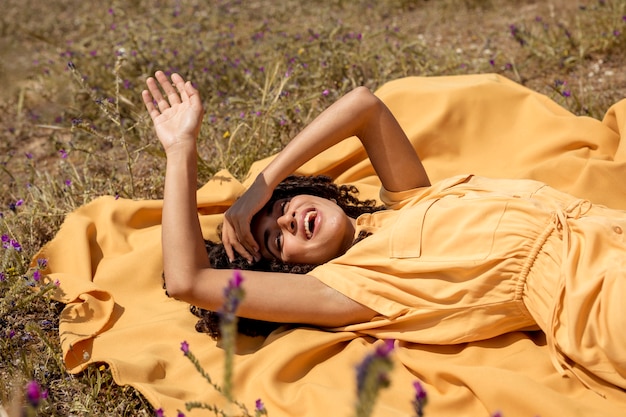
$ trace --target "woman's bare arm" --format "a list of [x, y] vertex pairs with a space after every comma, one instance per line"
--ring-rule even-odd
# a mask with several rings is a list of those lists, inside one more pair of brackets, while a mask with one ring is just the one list
[[386, 105], [365, 87], [358, 87], [340, 99], [323, 112], [290, 142], [260, 174], [249, 189], [226, 213], [222, 236], [228, 256], [232, 259], [235, 251], [250, 260], [254, 256], [258, 256], [258, 245], [250, 232], [250, 223], [253, 217], [269, 199], [274, 188], [284, 179], [302, 165], [325, 150], [349, 137], [356, 136], [361, 140], [376, 172], [385, 188], [391, 191], [400, 191], [430, 185], [429, 179], [419, 158], [406, 135]]
[[[362, 305], [323, 283], [311, 275], [250, 271], [241, 271], [244, 280], [242, 285], [246, 294], [237, 311], [237, 316], [282, 323], [296, 323], [327, 327], [337, 327], [355, 323], [367, 322], [378, 314], [374, 311]], [[195, 279], [192, 285], [184, 289], [179, 285], [167, 290], [173, 297], [209, 310], [218, 311], [223, 304], [223, 291], [234, 271], [226, 269], [215, 269], [199, 268], [194, 273]]]

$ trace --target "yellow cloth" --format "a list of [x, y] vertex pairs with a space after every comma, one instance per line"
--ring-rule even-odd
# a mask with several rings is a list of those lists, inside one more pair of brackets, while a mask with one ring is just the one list
[[370, 232], [370, 236], [353, 246], [343, 255], [314, 269], [310, 274], [358, 302], [378, 312], [380, 316], [368, 322], [345, 326], [341, 330], [355, 331], [379, 338], [444, 345], [482, 340], [516, 330], [527, 330], [538, 325], [548, 336], [556, 369], [571, 366], [558, 355], [564, 355], [599, 378], [626, 389], [626, 312], [623, 307], [623, 298], [626, 293], [626, 212], [592, 204], [554, 189], [540, 182], [522, 179], [492, 179], [468, 175], [462, 175], [441, 181], [430, 187], [393, 193], [383, 190], [382, 200], [391, 209], [361, 216], [357, 220], [357, 233]]
[[[67, 304], [61, 316], [60, 333], [65, 362], [70, 372], [79, 372], [91, 363], [107, 362], [117, 383], [134, 385], [156, 408], [162, 407], [170, 417], [188, 401], [220, 402], [220, 398], [201, 378], [180, 351], [180, 342], [186, 341], [215, 381], [222, 380], [223, 352], [207, 336], [194, 331], [195, 320], [184, 303], [166, 298], [161, 287], [160, 202], [116, 200], [105, 196], [71, 213], [56, 237], [38, 255], [48, 259], [50, 277], [61, 281], [57, 297]], [[626, 146], [619, 141], [626, 126], [626, 100], [611, 108], [602, 122], [572, 115], [547, 98], [494, 74], [469, 76], [401, 79], [384, 85], [377, 93], [389, 106], [418, 150], [433, 182], [462, 173], [472, 173], [488, 177], [531, 178], [599, 204], [626, 209]], [[499, 410], [507, 417], [540, 415], [544, 417], [570, 415], [609, 417], [626, 415], [626, 392], [609, 384], [589, 379], [590, 390], [576, 378], [564, 378], [554, 370], [549, 349], [542, 332], [513, 332], [484, 341], [443, 346], [399, 342], [393, 356], [395, 364], [391, 387], [381, 393], [375, 416], [411, 416], [412, 382], [419, 378], [428, 392], [427, 416], [488, 416]], [[261, 398], [272, 416], [351, 416], [355, 390], [355, 365], [371, 350], [376, 339], [351, 332], [328, 332], [306, 327], [274, 332], [267, 340], [241, 347], [241, 353], [235, 357], [235, 396], [253, 409], [256, 398]], [[302, 174], [327, 173], [343, 183], [355, 183], [365, 197], [377, 197], [380, 184], [356, 139], [349, 140], [319, 156], [299, 170]], [[244, 188], [223, 171], [198, 191], [202, 227], [207, 238], [213, 238], [222, 213]], [[266, 159], [254, 165], [244, 187], [266, 163]]]

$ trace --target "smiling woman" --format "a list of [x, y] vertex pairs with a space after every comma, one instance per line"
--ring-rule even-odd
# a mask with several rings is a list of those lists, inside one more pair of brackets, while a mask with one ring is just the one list
[[256, 215], [252, 222], [251, 229], [256, 241], [260, 243], [260, 254], [266, 258], [273, 258], [290, 263], [322, 264], [343, 254], [351, 245], [355, 238], [355, 219], [348, 217], [337, 204], [329, 200], [311, 195], [301, 194], [288, 199], [282, 199], [268, 205]]
[[[491, 179], [464, 173], [431, 184], [419, 157], [389, 108], [367, 89], [358, 87], [328, 108], [298, 135], [260, 173], [249, 188], [226, 213], [221, 236], [225, 252], [232, 261], [236, 252], [252, 263], [264, 259], [318, 265], [305, 275], [267, 271], [247, 272], [247, 295], [238, 312], [242, 317], [273, 322], [296, 323], [347, 330], [379, 338], [393, 338], [412, 343], [455, 344], [484, 340], [517, 330], [533, 328], [544, 331], [556, 371], [583, 379], [590, 374], [625, 390], [626, 386], [626, 316], [620, 311], [626, 288], [626, 241], [620, 231], [626, 229], [626, 213], [590, 203], [533, 180]], [[168, 292], [176, 298], [208, 310], [216, 310], [223, 302], [222, 290], [231, 273], [213, 268], [206, 254], [198, 217], [196, 195], [196, 140], [203, 113], [198, 92], [175, 73], [171, 82], [159, 71], [142, 96], [167, 155], [162, 232], [165, 279]], [[382, 185], [380, 197], [387, 209], [355, 214], [340, 206], [335, 198], [301, 189], [292, 194], [276, 193], [282, 181], [305, 162], [352, 135], [361, 142]], [[354, 245], [355, 236], [370, 235]]]
[[[284, 208], [293, 197], [301, 195], [310, 195], [335, 204], [348, 219], [353, 219], [363, 214], [384, 210], [384, 206], [376, 205], [376, 200], [359, 200], [358, 191], [354, 186], [340, 185], [334, 184], [329, 176], [318, 175], [316, 176], [289, 176], [274, 189], [272, 196], [264, 208], [255, 215], [252, 222], [254, 230], [265, 224], [270, 228], [277, 228], [276, 216], [271, 215], [272, 210], [280, 207]], [[297, 274], [306, 274], [320, 264], [319, 259], [305, 262], [291, 263], [269, 253], [259, 261], [251, 264], [241, 257], [237, 257], [234, 262], [229, 260], [223, 245], [215, 242], [207, 241], [206, 245], [210, 261], [213, 268], [251, 270]], [[213, 338], [220, 339], [219, 314], [196, 306], [192, 306], [192, 312], [200, 318], [195, 327], [198, 331], [210, 334]], [[240, 333], [250, 336], [267, 335], [282, 324], [245, 318], [239, 318], [238, 327]], [[367, 237], [368, 233], [360, 233], [350, 246]], [[260, 245], [263, 254], [265, 245]], [[268, 247], [272, 239], [268, 239]], [[258, 241], [262, 242], [261, 236]]]

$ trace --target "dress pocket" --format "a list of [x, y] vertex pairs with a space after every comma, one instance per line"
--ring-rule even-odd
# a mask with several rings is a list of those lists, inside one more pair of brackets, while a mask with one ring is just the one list
[[493, 252], [497, 233], [507, 207], [507, 199], [499, 197], [480, 198], [449, 195], [442, 198], [425, 201], [414, 206], [405, 208], [399, 216], [392, 230], [390, 238], [390, 258], [419, 258], [423, 261], [451, 262], [460, 261], [478, 261], [486, 258]]

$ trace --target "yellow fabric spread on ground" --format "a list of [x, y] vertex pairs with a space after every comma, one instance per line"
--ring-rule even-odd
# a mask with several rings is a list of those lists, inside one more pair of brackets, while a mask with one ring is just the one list
[[[57, 236], [37, 255], [48, 259], [50, 277], [61, 282], [57, 297], [67, 305], [61, 315], [60, 334], [65, 363], [71, 372], [79, 372], [92, 363], [107, 362], [117, 383], [134, 385], [153, 405], [173, 417], [189, 400], [223, 404], [222, 398], [207, 385], [180, 350], [180, 344], [185, 340], [216, 383], [222, 380], [223, 352], [208, 336], [194, 332], [195, 318], [184, 303], [167, 298], [161, 286], [160, 201], [133, 201], [103, 197], [71, 213]], [[531, 178], [600, 205], [626, 210], [626, 147], [620, 136], [626, 129], [626, 100], [615, 104], [602, 121], [574, 116], [549, 99], [497, 75], [483, 75], [425, 78], [415, 77], [389, 82], [377, 92], [396, 116], [422, 158], [432, 182], [463, 173], [502, 178]], [[514, 332], [484, 341], [443, 346], [399, 342], [393, 356], [395, 364], [391, 387], [381, 393], [375, 416], [411, 416], [412, 381], [421, 380], [429, 395], [426, 416], [488, 416], [499, 410], [505, 416], [626, 416], [626, 392], [600, 380], [582, 380], [560, 376], [553, 366], [545, 336], [539, 332]], [[271, 416], [352, 416], [356, 388], [355, 367], [378, 341], [351, 331], [331, 332], [308, 328], [284, 329], [263, 340], [245, 340], [235, 360], [235, 396], [251, 409], [257, 397], [263, 400]], [[377, 198], [380, 185], [357, 139], [352, 139], [332, 148], [307, 164], [299, 172], [305, 174], [329, 174], [339, 182], [357, 184], [363, 197]], [[216, 239], [215, 229], [223, 212], [266, 163], [257, 161], [243, 185], [222, 171], [198, 191], [201, 221], [206, 238]]]

